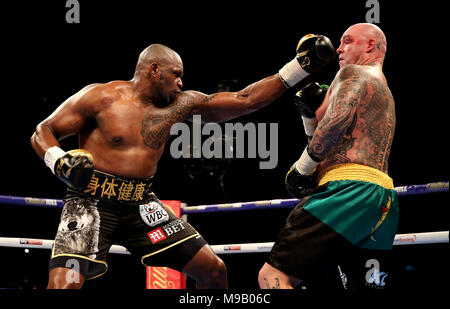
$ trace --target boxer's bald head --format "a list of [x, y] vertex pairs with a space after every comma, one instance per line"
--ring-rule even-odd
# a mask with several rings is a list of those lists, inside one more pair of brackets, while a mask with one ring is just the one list
[[385, 35], [379, 27], [373, 24], [365, 23], [360, 23], [351, 26], [343, 33], [341, 40], [341, 44], [337, 50], [339, 55], [340, 65], [347, 64], [360, 64], [369, 61], [383, 62], [387, 47], [387, 43]]
[[385, 35], [383, 31], [377, 26], [373, 24], [365, 23], [360, 23], [354, 25], [350, 27], [349, 28], [346, 32], [351, 31], [355, 33], [358, 33], [359, 35], [367, 40], [374, 40], [376, 45], [375, 48], [378, 49], [384, 54], [386, 53], [387, 44]]
[[168, 47], [164, 45], [160, 44], [152, 44], [146, 48], [140, 53], [136, 67], [135, 76], [139, 74], [148, 66], [153, 63], [157, 63], [159, 65], [163, 65], [165, 66], [177, 64], [182, 64], [181, 57], [175, 51]]

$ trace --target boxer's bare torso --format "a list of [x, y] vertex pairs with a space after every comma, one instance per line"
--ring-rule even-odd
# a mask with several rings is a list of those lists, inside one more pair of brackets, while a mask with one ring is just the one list
[[[331, 85], [323, 103], [316, 113], [319, 123], [310, 145], [311, 150], [316, 154], [327, 153], [324, 159], [318, 167], [319, 171], [330, 166], [343, 163], [354, 163], [366, 165], [387, 173], [388, 163], [396, 122], [394, 100], [380, 66], [376, 65], [361, 66], [357, 65], [349, 65], [342, 68]], [[327, 148], [330, 140], [321, 137], [330, 133], [335, 138], [341, 138], [340, 142], [332, 149]], [[351, 100], [344, 100], [344, 97], [351, 97]], [[343, 132], [341, 127], [347, 127]]]
[[134, 96], [129, 83], [125, 82], [112, 82], [105, 85], [93, 86], [100, 89], [94, 91], [101, 92], [85, 104], [90, 110], [90, 116], [86, 117], [85, 124], [79, 133], [79, 141], [80, 147], [87, 150], [93, 155], [95, 168], [105, 172], [126, 177], [143, 178], [153, 175], [156, 171], [156, 165], [159, 160], [164, 149], [164, 145], [169, 133], [170, 126], [177, 121], [183, 121], [193, 108], [184, 99], [165, 107], [159, 108], [152, 104], [142, 102]]
[[171, 126], [175, 123], [183, 121], [191, 115], [197, 113], [201, 113], [204, 120], [211, 121], [224, 121], [256, 110], [269, 103], [286, 91], [278, 76], [274, 75], [247, 87], [239, 92], [219, 93], [208, 95], [194, 91], [181, 92], [176, 86], [170, 94], [170, 104], [155, 104], [150, 100], [143, 99], [135, 89], [132, 81], [115, 81], [105, 84], [94, 84], [86, 87], [68, 99], [48, 118], [38, 128], [34, 145], [38, 153], [43, 157], [47, 144], [54, 143], [53, 137], [58, 140], [74, 134], [78, 134], [80, 148], [84, 149], [91, 153], [94, 159], [94, 167], [101, 171], [119, 176], [133, 178], [146, 178], [155, 174], [158, 162], [163, 152], [165, 144], [169, 136]]

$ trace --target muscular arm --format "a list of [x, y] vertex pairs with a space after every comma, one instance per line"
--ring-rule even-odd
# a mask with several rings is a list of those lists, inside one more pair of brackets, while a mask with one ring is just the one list
[[319, 123], [317, 128], [309, 145], [310, 154], [319, 160], [323, 160], [332, 149], [338, 145], [354, 120], [356, 108], [364, 96], [367, 80], [364, 73], [357, 66], [349, 65], [340, 70], [336, 78], [336, 82], [334, 83], [327, 110], [323, 118]]
[[94, 108], [92, 99], [99, 90], [99, 85], [91, 85], [86, 87], [68, 99], [62, 104], [46, 119], [39, 124], [38, 124], [34, 133], [31, 138], [31, 144], [33, 148], [40, 157], [43, 158], [47, 149], [53, 146], [60, 146], [58, 141], [68, 136], [73, 135], [79, 132], [86, 122], [86, 120], [94, 115]]
[[282, 95], [287, 89], [281, 81], [277, 74], [268, 77], [256, 82], [237, 92], [221, 92], [209, 95], [194, 91], [185, 91], [191, 98], [193, 106], [191, 114], [201, 114], [202, 121], [209, 121], [221, 122], [254, 112], [266, 106]]

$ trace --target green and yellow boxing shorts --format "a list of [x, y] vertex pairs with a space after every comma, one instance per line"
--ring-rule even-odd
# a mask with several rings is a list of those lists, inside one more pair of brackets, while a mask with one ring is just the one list
[[399, 215], [398, 199], [392, 180], [387, 174], [367, 166], [356, 164], [338, 164], [323, 170], [318, 176], [318, 187], [314, 194], [301, 200], [289, 215], [267, 259], [268, 263], [286, 273], [300, 279], [307, 277], [316, 276], [316, 272], [322, 271], [331, 265], [337, 266], [350, 252], [358, 254], [358, 250], [371, 251], [387, 251], [392, 249], [393, 241], [397, 230]]
[[324, 170], [318, 177], [319, 186], [326, 185], [327, 189], [323, 192], [312, 195], [303, 208], [348, 240], [354, 245], [361, 248], [388, 250], [392, 248], [393, 241], [397, 230], [399, 209], [398, 208], [398, 198], [391, 178], [383, 172], [367, 166], [352, 164], [342, 164]]

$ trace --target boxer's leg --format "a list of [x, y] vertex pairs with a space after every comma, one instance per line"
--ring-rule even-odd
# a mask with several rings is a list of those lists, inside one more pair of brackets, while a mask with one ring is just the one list
[[47, 289], [81, 289], [85, 281], [85, 277], [81, 274], [75, 270], [63, 267], [57, 267], [50, 270], [49, 274], [49, 278], [48, 282]]
[[[182, 272], [197, 281], [197, 288], [210, 288], [223, 289], [228, 287], [226, 267], [224, 263], [214, 252], [211, 248], [201, 236], [197, 234], [197, 236], [191, 238], [167, 249], [159, 253], [142, 258], [142, 263], [148, 266], [165, 266], [176, 270]], [[138, 255], [141, 248], [129, 247], [132, 254]], [[187, 222], [185, 226], [189, 226]]]
[[140, 258], [143, 264], [149, 266], [159, 266], [168, 267], [184, 273], [197, 281], [199, 287], [210, 288], [227, 288], [227, 277], [225, 264], [215, 253], [199, 233], [187, 222], [182, 219], [176, 217], [153, 193], [151, 199], [147, 205], [151, 205], [152, 213], [160, 219], [149, 222], [146, 207], [134, 208], [130, 208], [127, 224], [129, 228], [122, 230], [126, 239], [125, 245], [134, 256]]
[[296, 287], [296, 286], [302, 281], [294, 277], [286, 274], [280, 270], [267, 263], [265, 263], [259, 272], [258, 277], [258, 282], [261, 289], [292, 289]]
[[204, 245], [184, 267], [183, 272], [197, 281], [198, 288], [207, 288], [224, 289], [228, 288], [227, 273], [226, 267], [224, 263], [213, 251], [209, 245]]

